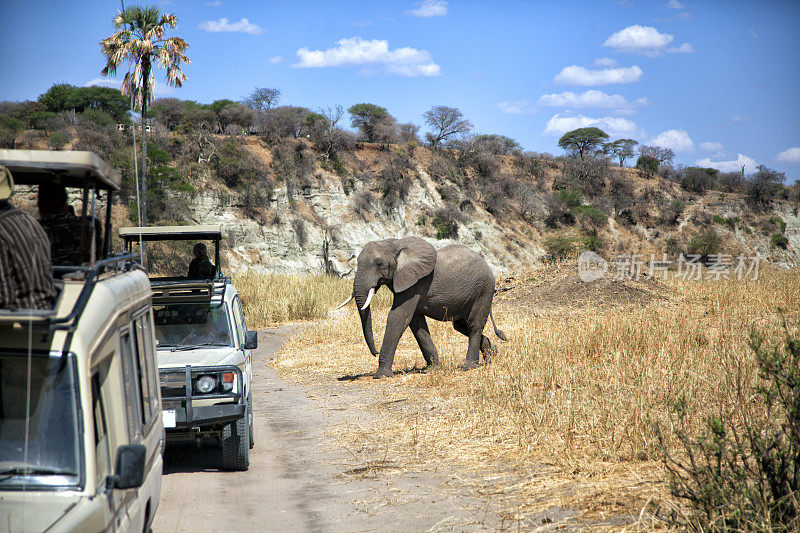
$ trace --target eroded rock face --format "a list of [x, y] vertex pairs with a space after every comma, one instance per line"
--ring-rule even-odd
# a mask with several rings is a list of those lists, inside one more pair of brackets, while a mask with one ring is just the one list
[[192, 203], [194, 221], [199, 224], [221, 224], [227, 239], [225, 258], [229, 270], [253, 270], [261, 272], [290, 273], [309, 273], [323, 271], [323, 241], [329, 239], [329, 258], [336, 273], [344, 275], [355, 270], [355, 257], [368, 241], [419, 234], [438, 248], [453, 242], [460, 242], [481, 253], [498, 276], [536, 261], [542, 250], [531, 241], [518, 243], [508, 239], [509, 229], [500, 227], [501, 222], [481, 210], [473, 209], [459, 226], [457, 240], [428, 237], [418, 223], [424, 211], [445, 206], [429, 176], [420, 169], [409, 190], [407, 197], [390, 210], [385, 210], [377, 200], [365, 213], [354, 208], [354, 199], [366, 186], [359, 183], [349, 196], [336, 176], [323, 173], [314, 185], [290, 199], [285, 188], [277, 188], [264, 212], [269, 213], [269, 222], [262, 223], [245, 215], [236, 197], [205, 191], [194, 196]]

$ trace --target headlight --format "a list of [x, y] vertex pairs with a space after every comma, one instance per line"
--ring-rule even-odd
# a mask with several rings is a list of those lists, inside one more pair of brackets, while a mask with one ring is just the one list
[[215, 377], [210, 375], [204, 375], [197, 379], [195, 386], [197, 392], [202, 393], [208, 393], [212, 391], [216, 386], [217, 381]]

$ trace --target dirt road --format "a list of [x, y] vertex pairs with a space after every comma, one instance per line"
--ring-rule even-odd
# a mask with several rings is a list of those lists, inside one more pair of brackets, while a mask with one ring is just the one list
[[259, 348], [254, 354], [254, 426], [256, 445], [251, 451], [250, 469], [246, 472], [219, 471], [220, 449], [199, 449], [189, 446], [167, 446], [161, 500], [153, 526], [155, 532], [195, 532], [216, 529], [234, 531], [470, 531], [498, 529], [501, 519], [490, 511], [490, 503], [450, 484], [445, 464], [440, 472], [399, 472], [391, 470], [391, 458], [364, 456], [360, 451], [346, 450], [327, 431], [367, 422], [351, 405], [365, 400], [356, 389], [338, 383], [326, 384], [322, 393], [318, 385], [310, 395], [308, 386], [292, 384], [280, 378], [269, 365], [269, 360], [296, 329], [289, 326], [259, 333]]

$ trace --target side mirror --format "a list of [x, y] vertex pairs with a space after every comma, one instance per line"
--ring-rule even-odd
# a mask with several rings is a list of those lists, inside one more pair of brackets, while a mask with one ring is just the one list
[[144, 481], [144, 473], [146, 457], [146, 447], [143, 445], [122, 445], [117, 450], [115, 473], [111, 478], [109, 484], [111, 488], [122, 489], [136, 488], [141, 487]]
[[257, 336], [257, 331], [245, 331], [245, 339], [244, 348], [249, 350], [256, 349], [258, 345]]

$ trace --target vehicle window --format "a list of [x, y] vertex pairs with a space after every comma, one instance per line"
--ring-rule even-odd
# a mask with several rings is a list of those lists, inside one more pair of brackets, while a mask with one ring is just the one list
[[136, 385], [139, 381], [137, 370], [137, 366], [134, 362], [133, 353], [131, 345], [130, 333], [124, 330], [120, 335], [121, 356], [123, 365], [124, 385], [124, 390], [126, 409], [126, 415], [128, 430], [129, 442], [136, 443], [141, 433], [141, 403], [139, 389]]
[[233, 307], [234, 320], [236, 325], [236, 332], [240, 348], [244, 347], [244, 339], [246, 327], [241, 309], [240, 299], [237, 295], [234, 300]]
[[101, 372], [97, 372], [92, 377], [92, 394], [93, 420], [95, 440], [95, 452], [97, 481], [98, 487], [110, 472], [111, 458], [104, 403], [102, 396], [102, 388], [100, 376]]
[[149, 381], [156, 378], [149, 375], [146, 357], [147, 353], [145, 346], [145, 342], [140, 319], [135, 319], [133, 328], [135, 340], [133, 347], [135, 354], [134, 358], [139, 379], [138, 381], [139, 393], [141, 400], [141, 406], [142, 426], [147, 426], [152, 415], [150, 397], [150, 388]]
[[151, 414], [155, 415], [160, 407], [159, 402], [159, 388], [155, 349], [153, 338], [152, 316], [149, 312], [141, 316], [140, 320], [142, 327], [142, 336], [144, 340], [148, 376], [150, 376], [149, 382], [149, 391]]
[[156, 337], [159, 343], [159, 347], [186, 348], [201, 346], [232, 346], [231, 329], [225, 307], [220, 305], [196, 304], [171, 304], [154, 306]]
[[[80, 450], [77, 391], [78, 387], [75, 381], [74, 357], [70, 356], [51, 356], [47, 354], [34, 354], [29, 362], [27, 354], [0, 354], [0, 487], [20, 485], [24, 483], [31, 485], [73, 485], [80, 481]], [[28, 436], [27, 454], [25, 450], [26, 419]], [[30, 386], [29, 395], [27, 387], [28, 382]]]

